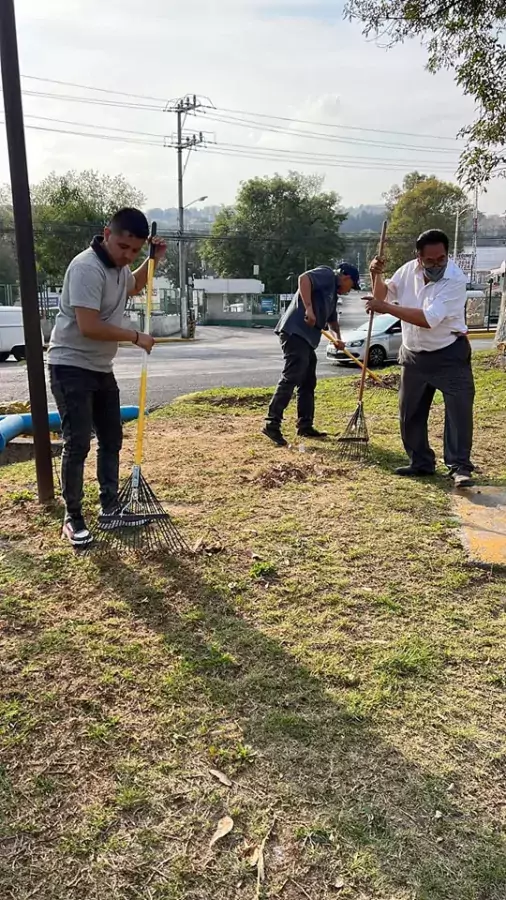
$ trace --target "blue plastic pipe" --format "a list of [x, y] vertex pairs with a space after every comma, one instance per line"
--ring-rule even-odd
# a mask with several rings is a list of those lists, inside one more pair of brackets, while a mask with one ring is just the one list
[[[32, 433], [32, 418], [30, 414], [14, 414], [0, 417], [0, 453], [4, 450], [7, 443], [17, 436]], [[122, 422], [126, 422], [134, 420], [138, 417], [139, 406], [125, 406], [121, 408], [121, 418]], [[53, 412], [48, 415], [49, 432], [59, 432], [61, 429], [61, 421], [58, 412]]]

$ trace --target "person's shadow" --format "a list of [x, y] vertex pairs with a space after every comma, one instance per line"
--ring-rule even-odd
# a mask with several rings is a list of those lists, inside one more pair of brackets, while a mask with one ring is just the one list
[[[466, 796], [466, 784], [454, 784], [450, 759], [446, 778], [409, 760], [370, 721], [366, 710], [353, 704], [356, 684], [349, 680], [350, 702], [335, 697], [332, 689], [343, 687], [342, 676], [317, 678], [295, 658], [295, 652], [272, 638], [248, 615], [219, 591], [205, 584], [199, 572], [200, 560], [163, 560], [153, 563], [149, 574], [144, 575], [134, 562], [97, 560], [101, 576], [118, 596], [129, 601], [134, 615], [163, 637], [169, 664], [177, 657], [192, 681], [190, 704], [195, 702], [195, 728], [203, 727], [198, 712], [205, 703], [207, 723], [214, 714], [216, 722], [232, 721], [262, 763], [259, 780], [255, 760], [238, 776], [239, 792], [252, 790], [260, 807], [278, 816], [272, 844], [298, 839], [308, 852], [303, 896], [328, 897], [321, 862], [330, 855], [335, 871], [356, 869], [355, 888], [364, 898], [381, 885], [381, 897], [423, 900], [502, 900], [506, 895], [506, 850], [492, 811], [486, 816], [471, 809], [467, 815], [453, 799], [456, 792]], [[482, 778], [501, 780], [500, 771], [483, 773]]]

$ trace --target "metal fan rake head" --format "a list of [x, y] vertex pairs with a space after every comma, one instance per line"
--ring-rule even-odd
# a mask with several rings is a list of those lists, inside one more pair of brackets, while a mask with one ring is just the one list
[[345, 430], [341, 437], [338, 438], [338, 454], [342, 459], [357, 460], [363, 459], [367, 456], [369, 445], [369, 436], [363, 408], [363, 404], [360, 400], [358, 405]]
[[99, 522], [100, 535], [95, 542], [96, 549], [117, 549], [138, 553], [164, 552], [173, 555], [185, 552], [189, 552], [189, 548], [170, 516], [140, 471], [136, 473], [136, 468], [120, 492], [117, 512], [105, 521]]

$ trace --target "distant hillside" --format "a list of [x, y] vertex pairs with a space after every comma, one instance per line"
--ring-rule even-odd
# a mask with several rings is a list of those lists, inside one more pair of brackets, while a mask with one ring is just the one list
[[[195, 207], [191, 207], [185, 210], [185, 229], [200, 231], [208, 231], [215, 219], [217, 214], [222, 207], [214, 205], [213, 206]], [[147, 214], [149, 220], [155, 220], [160, 228], [165, 228], [169, 230], [176, 230], [178, 225], [178, 209], [174, 207], [165, 209], [159, 208], [148, 209]]]
[[386, 208], [382, 205], [363, 205], [347, 209], [347, 219], [342, 223], [341, 230], [344, 233], [357, 233], [363, 231], [370, 231], [379, 232], [386, 213]]

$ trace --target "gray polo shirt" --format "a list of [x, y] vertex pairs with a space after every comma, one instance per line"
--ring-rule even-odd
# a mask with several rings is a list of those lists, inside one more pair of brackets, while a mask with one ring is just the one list
[[73, 366], [98, 372], [111, 372], [119, 344], [113, 342], [93, 340], [82, 335], [78, 326], [75, 311], [76, 307], [98, 310], [103, 321], [117, 327], [129, 327], [124, 318], [127, 297], [135, 288], [135, 278], [128, 267], [117, 268], [109, 259], [96, 237], [91, 246], [73, 259], [66, 272], [55, 325], [52, 332], [47, 356], [49, 365]]

